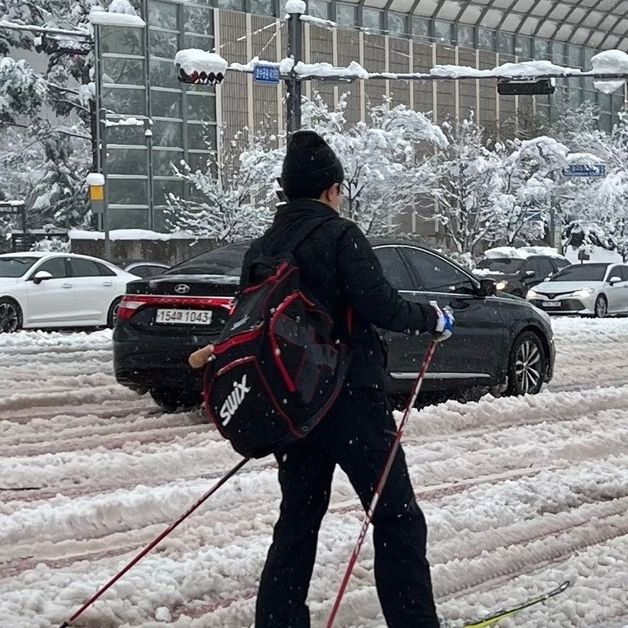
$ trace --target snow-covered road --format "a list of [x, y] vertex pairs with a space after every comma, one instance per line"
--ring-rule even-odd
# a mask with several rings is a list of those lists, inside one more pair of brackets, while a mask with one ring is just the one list
[[[500, 625], [533, 628], [616, 628], [628, 626], [628, 319], [602, 321], [565, 319], [554, 322], [558, 352], [555, 378], [546, 391], [530, 398], [485, 398], [477, 403], [449, 403], [424, 409], [413, 417], [404, 444], [412, 478], [430, 527], [429, 548], [440, 614], [449, 618], [472, 619], [570, 579], [573, 587], [546, 605], [530, 609]], [[112, 375], [110, 331], [81, 334], [23, 332], [0, 338], [0, 627], [6, 628], [59, 626], [91, 594], [239, 459], [204, 421], [200, 413], [163, 414], [150, 402], [117, 385]], [[252, 626], [256, 584], [276, 516], [279, 494], [271, 459], [250, 463], [74, 625], [99, 628], [176, 626], [180, 628], [238, 628]], [[344, 475], [338, 471], [332, 503], [321, 532], [317, 566], [309, 595], [314, 628], [323, 626], [361, 522], [361, 510]], [[341, 609], [338, 628], [379, 628], [383, 626], [373, 582], [371, 545], [367, 543]]]

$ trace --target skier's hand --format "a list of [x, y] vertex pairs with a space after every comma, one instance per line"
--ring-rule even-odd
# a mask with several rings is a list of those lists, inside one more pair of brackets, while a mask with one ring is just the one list
[[214, 344], [210, 344], [192, 353], [188, 358], [188, 363], [191, 367], [195, 369], [199, 369], [203, 367], [213, 358], [214, 348]]
[[447, 307], [442, 310], [435, 301], [429, 303], [436, 310], [437, 320], [435, 328], [432, 334], [435, 341], [440, 343], [448, 339], [453, 333], [455, 325], [455, 321], [453, 313], [451, 309]]

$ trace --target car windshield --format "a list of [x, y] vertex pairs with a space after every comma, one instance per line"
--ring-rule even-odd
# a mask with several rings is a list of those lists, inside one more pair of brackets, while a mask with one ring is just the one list
[[591, 264], [582, 264], [572, 265], [562, 270], [550, 279], [551, 282], [567, 282], [590, 281], [603, 281], [609, 265], [607, 264], [589, 263]]
[[38, 261], [39, 257], [29, 257], [17, 256], [15, 257], [0, 257], [0, 277], [13, 278], [18, 278], [22, 276]]
[[250, 245], [249, 243], [242, 243], [229, 245], [215, 249], [209, 252], [201, 254], [189, 260], [184, 261], [168, 270], [163, 274], [200, 274], [221, 275], [240, 276], [242, 264], [244, 256]]
[[487, 258], [482, 260], [478, 263], [477, 268], [497, 273], [508, 274], [516, 274], [521, 268], [523, 264], [523, 260], [514, 258]]

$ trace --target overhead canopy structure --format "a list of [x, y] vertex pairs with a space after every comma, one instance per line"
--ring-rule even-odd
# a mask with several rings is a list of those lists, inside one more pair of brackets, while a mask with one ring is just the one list
[[481, 27], [518, 34], [571, 43], [596, 49], [626, 49], [628, 45], [628, 0], [356, 0], [360, 5], [423, 17]]

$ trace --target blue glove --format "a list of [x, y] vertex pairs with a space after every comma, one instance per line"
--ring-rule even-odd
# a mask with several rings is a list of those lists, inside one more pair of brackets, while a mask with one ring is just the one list
[[430, 304], [436, 311], [437, 319], [436, 325], [433, 333], [433, 337], [436, 342], [441, 342], [448, 339], [453, 333], [455, 325], [455, 321], [453, 313], [450, 308], [441, 309], [435, 301], [431, 301]]

